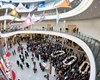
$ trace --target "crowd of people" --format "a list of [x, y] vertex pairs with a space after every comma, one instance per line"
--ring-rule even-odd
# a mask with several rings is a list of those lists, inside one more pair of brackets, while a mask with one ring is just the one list
[[[28, 62], [25, 62], [25, 59], [28, 59], [29, 55], [28, 52], [32, 52], [31, 60], [32, 60], [34, 67], [33, 65], [33, 70], [35, 74], [38, 70], [36, 67], [36, 63], [37, 64], [34, 60], [34, 56], [38, 61], [40, 60], [44, 62], [45, 63], [49, 61], [55, 69], [56, 74], [54, 75], [56, 78], [56, 80], [89, 80], [90, 73], [88, 72], [90, 72], [90, 68], [86, 71], [82, 73], [79, 72], [79, 68], [83, 62], [87, 60], [87, 58], [85, 54], [80, 55], [79, 53], [79, 55], [74, 53], [73, 49], [66, 46], [62, 46], [62, 44], [59, 40], [55, 41], [53, 41], [45, 39], [31, 39], [27, 41], [26, 48], [19, 42], [18, 41], [18, 46], [17, 50], [20, 54], [19, 55], [20, 61], [18, 60], [17, 59], [16, 63], [18, 66], [19, 67], [23, 70], [23, 68], [24, 70], [23, 65], [26, 65], [27, 68], [30, 68], [30, 66]], [[74, 62], [73, 60], [73, 63], [69, 65], [65, 65], [63, 62], [64, 59], [68, 57], [70, 57], [71, 56], [75, 56], [76, 58]], [[43, 63], [39, 62], [40, 69], [43, 71], [46, 71], [46, 68], [41, 64]], [[65, 53], [61, 55], [58, 55], [54, 54], [58, 51], [62, 51]], [[44, 76], [47, 80], [49, 80], [49, 74], [48, 74]], [[15, 50], [11, 53], [14, 55], [16, 55], [16, 51]], [[85, 65], [82, 69], [84, 70], [86, 67]], [[52, 54], [56, 55], [54, 56], [50, 55]], [[68, 60], [71, 61], [71, 60], [72, 59]], [[66, 64], [68, 62], [67, 60]]]
[[[23, 70], [23, 68], [24, 70], [23, 65], [26, 65], [27, 68], [30, 68], [30, 66], [28, 62], [25, 62], [25, 60], [29, 58], [29, 55], [27, 49], [26, 51], [22, 44], [19, 43], [21, 42], [18, 43], [17, 52], [16, 52], [15, 48], [12, 52], [12, 55], [15, 56], [17, 54], [15, 53], [21, 53], [19, 55], [19, 59], [21, 60], [17, 60], [16, 63], [18, 66], [19, 67]], [[34, 67], [33, 65], [33, 70], [35, 74], [37, 70], [36, 67], [36, 62], [34, 60], [34, 54], [32, 54], [31, 59], [33, 63]]]

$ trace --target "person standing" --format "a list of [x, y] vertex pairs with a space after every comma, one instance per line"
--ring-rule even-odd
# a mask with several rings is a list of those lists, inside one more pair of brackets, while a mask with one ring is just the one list
[[45, 75], [43, 76], [48, 80], [49, 80], [49, 74]]
[[79, 32], [79, 28], [76, 29], [77, 33]]
[[19, 57], [21, 61], [21, 55], [19, 53]]
[[36, 74], [37, 70], [34, 66], [33, 68], [34, 74], [35, 72]]
[[14, 55], [16, 55], [16, 51], [14, 49]]
[[20, 64], [18, 60], [16, 62], [19, 67], [19, 63]]
[[49, 74], [46, 75], [47, 80], [49, 80]]
[[34, 68], [36, 68], [36, 62], [34, 61], [33, 60]]
[[29, 65], [26, 61], [26, 67], [29, 68]]
[[13, 56], [14, 56], [14, 52], [12, 51]]
[[24, 65], [20, 64], [21, 69], [23, 70], [23, 66]]
[[29, 55], [27, 51], [25, 51], [25, 56], [28, 57]]
[[25, 57], [27, 60], [28, 55], [26, 51], [25, 53]]

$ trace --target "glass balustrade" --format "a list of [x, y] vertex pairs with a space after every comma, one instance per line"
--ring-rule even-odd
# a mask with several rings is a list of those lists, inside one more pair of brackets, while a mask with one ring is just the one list
[[[97, 79], [95, 80], [100, 80], [100, 76], [99, 77], [98, 75], [100, 75], [99, 71], [100, 71], [100, 41], [99, 41], [95, 39], [90, 36], [87, 35], [80, 32], [72, 32], [74, 33], [66, 31], [62, 31], [52, 30], [53, 31], [67, 34], [74, 36], [80, 39], [86, 43], [89, 47], [93, 53], [95, 59], [96, 65], [97, 72], [96, 70], [97, 73], [97, 77], [96, 76]], [[14, 31], [12, 30], [8, 31], [4, 31], [3, 33], [7, 33], [12, 32]], [[33, 31], [39, 30], [38, 31], [42, 30], [43, 31], [42, 27], [41, 29], [33, 29]], [[25, 31], [27, 30], [31, 30], [32, 31], [30, 28], [26, 28]], [[19, 30], [13, 30], [15, 31], [19, 31]], [[43, 29], [46, 30], [47, 32], [47, 29]], [[21, 31], [23, 30], [20, 30], [20, 32]]]

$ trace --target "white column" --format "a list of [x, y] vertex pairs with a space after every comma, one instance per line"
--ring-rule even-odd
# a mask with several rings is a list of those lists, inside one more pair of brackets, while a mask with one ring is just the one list
[[64, 20], [63, 23], [64, 23], [63, 26], [63, 32], [65, 32], [66, 24], [66, 20]]
[[62, 38], [62, 47], [63, 47], [65, 39], [66, 38]]
[[53, 77], [55, 74], [55, 67], [52, 66], [52, 70], [51, 73]]
[[30, 34], [30, 39], [32, 39], [32, 34]]
[[5, 15], [7, 15], [8, 11], [8, 9], [6, 9]]
[[[6, 30], [6, 18], [4, 21], [4, 30]], [[8, 11], [8, 9], [6, 9], [5, 16], [7, 15]]]
[[6, 20], [4, 20], [4, 30], [6, 30]]

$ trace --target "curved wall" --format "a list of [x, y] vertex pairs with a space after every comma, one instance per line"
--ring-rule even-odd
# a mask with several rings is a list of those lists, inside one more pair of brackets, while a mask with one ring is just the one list
[[9, 37], [16, 34], [30, 33], [46, 34], [55, 35], [56, 36], [60, 36], [68, 39], [78, 44], [86, 53], [89, 59], [90, 63], [90, 79], [88, 80], [95, 80], [96, 72], [95, 62], [94, 59], [93, 54], [90, 49], [87, 45], [86, 43], [79, 39], [73, 36], [63, 33], [56, 32], [50, 31], [16, 31], [14, 32], [2, 34], [0, 32], [1, 37]]
[[33, 25], [33, 29], [42, 29], [42, 27], [48, 28], [47, 27], [47, 25], [50, 24], [52, 28], [53, 26], [55, 31], [56, 30], [58, 30], [56, 29], [60, 30], [58, 29], [63, 28], [64, 31], [64, 28], [67, 28], [69, 24], [70, 25], [76, 25], [76, 27], [78, 27], [80, 32], [82, 32], [82, 33], [94, 38], [100, 41], [100, 18], [98, 19], [84, 20], [68, 21], [66, 19], [66, 23], [63, 22], [65, 21], [61, 21], [60, 20], [59, 25], [60, 26], [56, 27], [56, 21], [47, 21], [36, 24]]
[[72, 23], [70, 24], [75, 24], [79, 29], [80, 33], [81, 31], [82, 33], [94, 38], [100, 41], [100, 19], [92, 19], [90, 20], [86, 20], [72, 21], [68, 21], [67, 24]]

